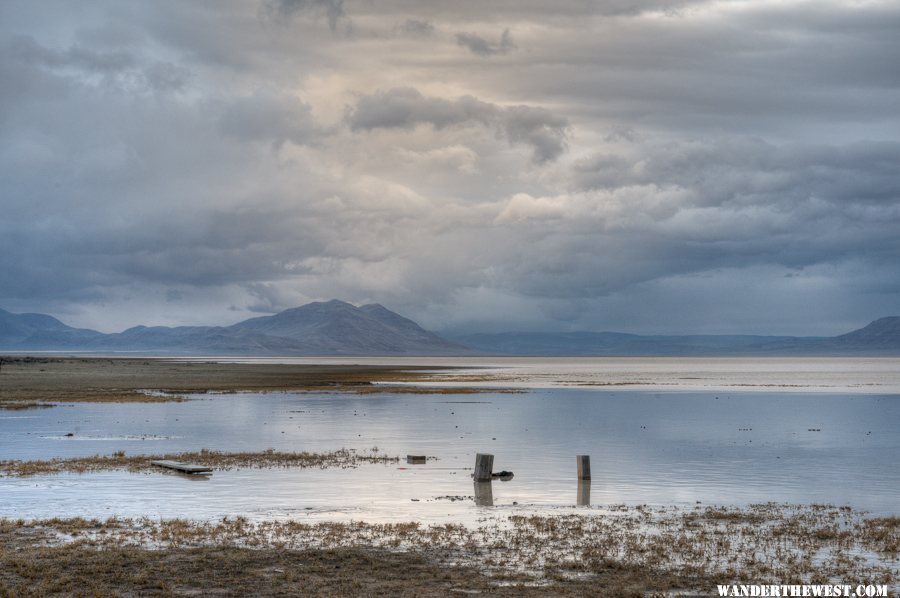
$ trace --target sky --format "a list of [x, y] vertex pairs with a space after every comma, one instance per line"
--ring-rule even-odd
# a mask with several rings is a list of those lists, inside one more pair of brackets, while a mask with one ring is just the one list
[[871, 0], [650, 0], [458, 1], [364, 0], [69, 1], [1, 0], [0, 22], [0, 308], [52, 314], [69, 324], [113, 332], [134, 325], [224, 324], [335, 297], [356, 304], [378, 302], [437, 331], [465, 332], [607, 330], [643, 333], [839, 334], [900, 309], [900, 2]]

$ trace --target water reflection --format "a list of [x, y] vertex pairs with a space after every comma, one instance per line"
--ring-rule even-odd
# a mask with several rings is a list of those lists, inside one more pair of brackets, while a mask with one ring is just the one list
[[475, 505], [483, 507], [485, 506], [490, 507], [494, 506], [492, 483], [491, 481], [482, 482], [476, 481], [474, 483], [474, 495]]
[[577, 491], [576, 506], [590, 506], [591, 502], [590, 493], [591, 495], [591, 481], [579, 479], [577, 483]]
[[192, 481], [209, 481], [212, 476], [212, 472], [190, 473], [178, 471], [172, 471], [171, 473], [167, 472], [168, 474], [179, 478], [180, 479], [184, 479]]

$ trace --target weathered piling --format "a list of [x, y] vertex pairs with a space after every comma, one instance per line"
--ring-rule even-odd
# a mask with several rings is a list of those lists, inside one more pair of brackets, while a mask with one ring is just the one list
[[576, 457], [577, 463], [577, 480], [591, 480], [590, 457], [587, 455], [579, 455]]
[[478, 482], [491, 481], [492, 477], [492, 469], [494, 456], [491, 454], [476, 453], [476, 459], [475, 468], [473, 476], [475, 481]]

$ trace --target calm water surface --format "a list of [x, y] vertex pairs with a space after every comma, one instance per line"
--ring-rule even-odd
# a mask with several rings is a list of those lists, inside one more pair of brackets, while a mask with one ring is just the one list
[[[616, 503], [744, 505], [757, 502], [833, 503], [886, 514], [900, 512], [900, 394], [809, 392], [615, 391], [544, 387], [521, 394], [416, 395], [269, 394], [203, 395], [184, 403], [142, 404], [83, 404], [0, 414], [0, 459], [39, 459], [106, 454], [122, 449], [131, 455], [209, 449], [228, 451], [288, 450], [327, 451], [343, 447], [367, 450], [376, 447], [388, 455], [425, 454], [439, 459], [426, 465], [365, 465], [353, 470], [266, 470], [218, 471], [207, 480], [175, 475], [112, 472], [0, 479], [0, 517], [101, 516], [215, 518], [234, 514], [260, 518], [472, 521], [487, 511], [574, 511], [579, 494], [588, 490], [593, 509]], [[470, 473], [476, 451], [495, 454], [495, 470], [513, 470], [515, 478], [477, 491], [483, 502], [490, 499], [494, 507], [476, 505]], [[594, 477], [589, 489], [576, 487], [575, 461], [576, 454], [590, 454]]]

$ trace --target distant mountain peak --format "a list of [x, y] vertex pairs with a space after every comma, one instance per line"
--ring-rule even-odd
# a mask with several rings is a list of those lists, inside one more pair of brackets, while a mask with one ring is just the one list
[[337, 299], [332, 299], [327, 301], [319, 302], [318, 303], [328, 306], [333, 307], [355, 307], [350, 303]]
[[353, 305], [344, 301], [336, 299], [325, 301], [317, 301], [294, 307], [285, 309], [272, 315], [277, 315], [283, 313], [291, 313], [299, 311], [307, 311], [325, 308], [355, 308]]
[[59, 350], [138, 351], [185, 354], [351, 355], [451, 355], [470, 354], [471, 350], [421, 328], [418, 324], [381, 306], [357, 307], [344, 301], [334, 299], [329, 301], [314, 302], [271, 315], [255, 317], [227, 327], [185, 326], [171, 327], [137, 325], [120, 333], [108, 334], [71, 328], [51, 317], [38, 314], [11, 314], [0, 310], [0, 349], [27, 350]]
[[886, 316], [878, 319], [872, 322], [861, 330], [873, 327], [879, 328], [890, 327], [896, 327], [900, 326], [900, 316]]
[[379, 305], [357, 306], [335, 299], [324, 302], [315, 302], [280, 312], [271, 316], [263, 316], [241, 322], [225, 329], [234, 333], [248, 333], [259, 334], [303, 345], [303, 349], [297, 349], [309, 354], [388, 355], [405, 354], [442, 355], [471, 353], [468, 348], [451, 342], [422, 328], [416, 323]]
[[366, 304], [359, 307], [358, 309], [368, 313], [386, 313], [401, 317], [403, 317], [398, 314], [388, 309], [382, 305], [377, 303], [370, 304]]
[[900, 350], [900, 316], [890, 316], [877, 319], [860, 329], [835, 337], [834, 341], [850, 346], [888, 349], [892, 348]]

